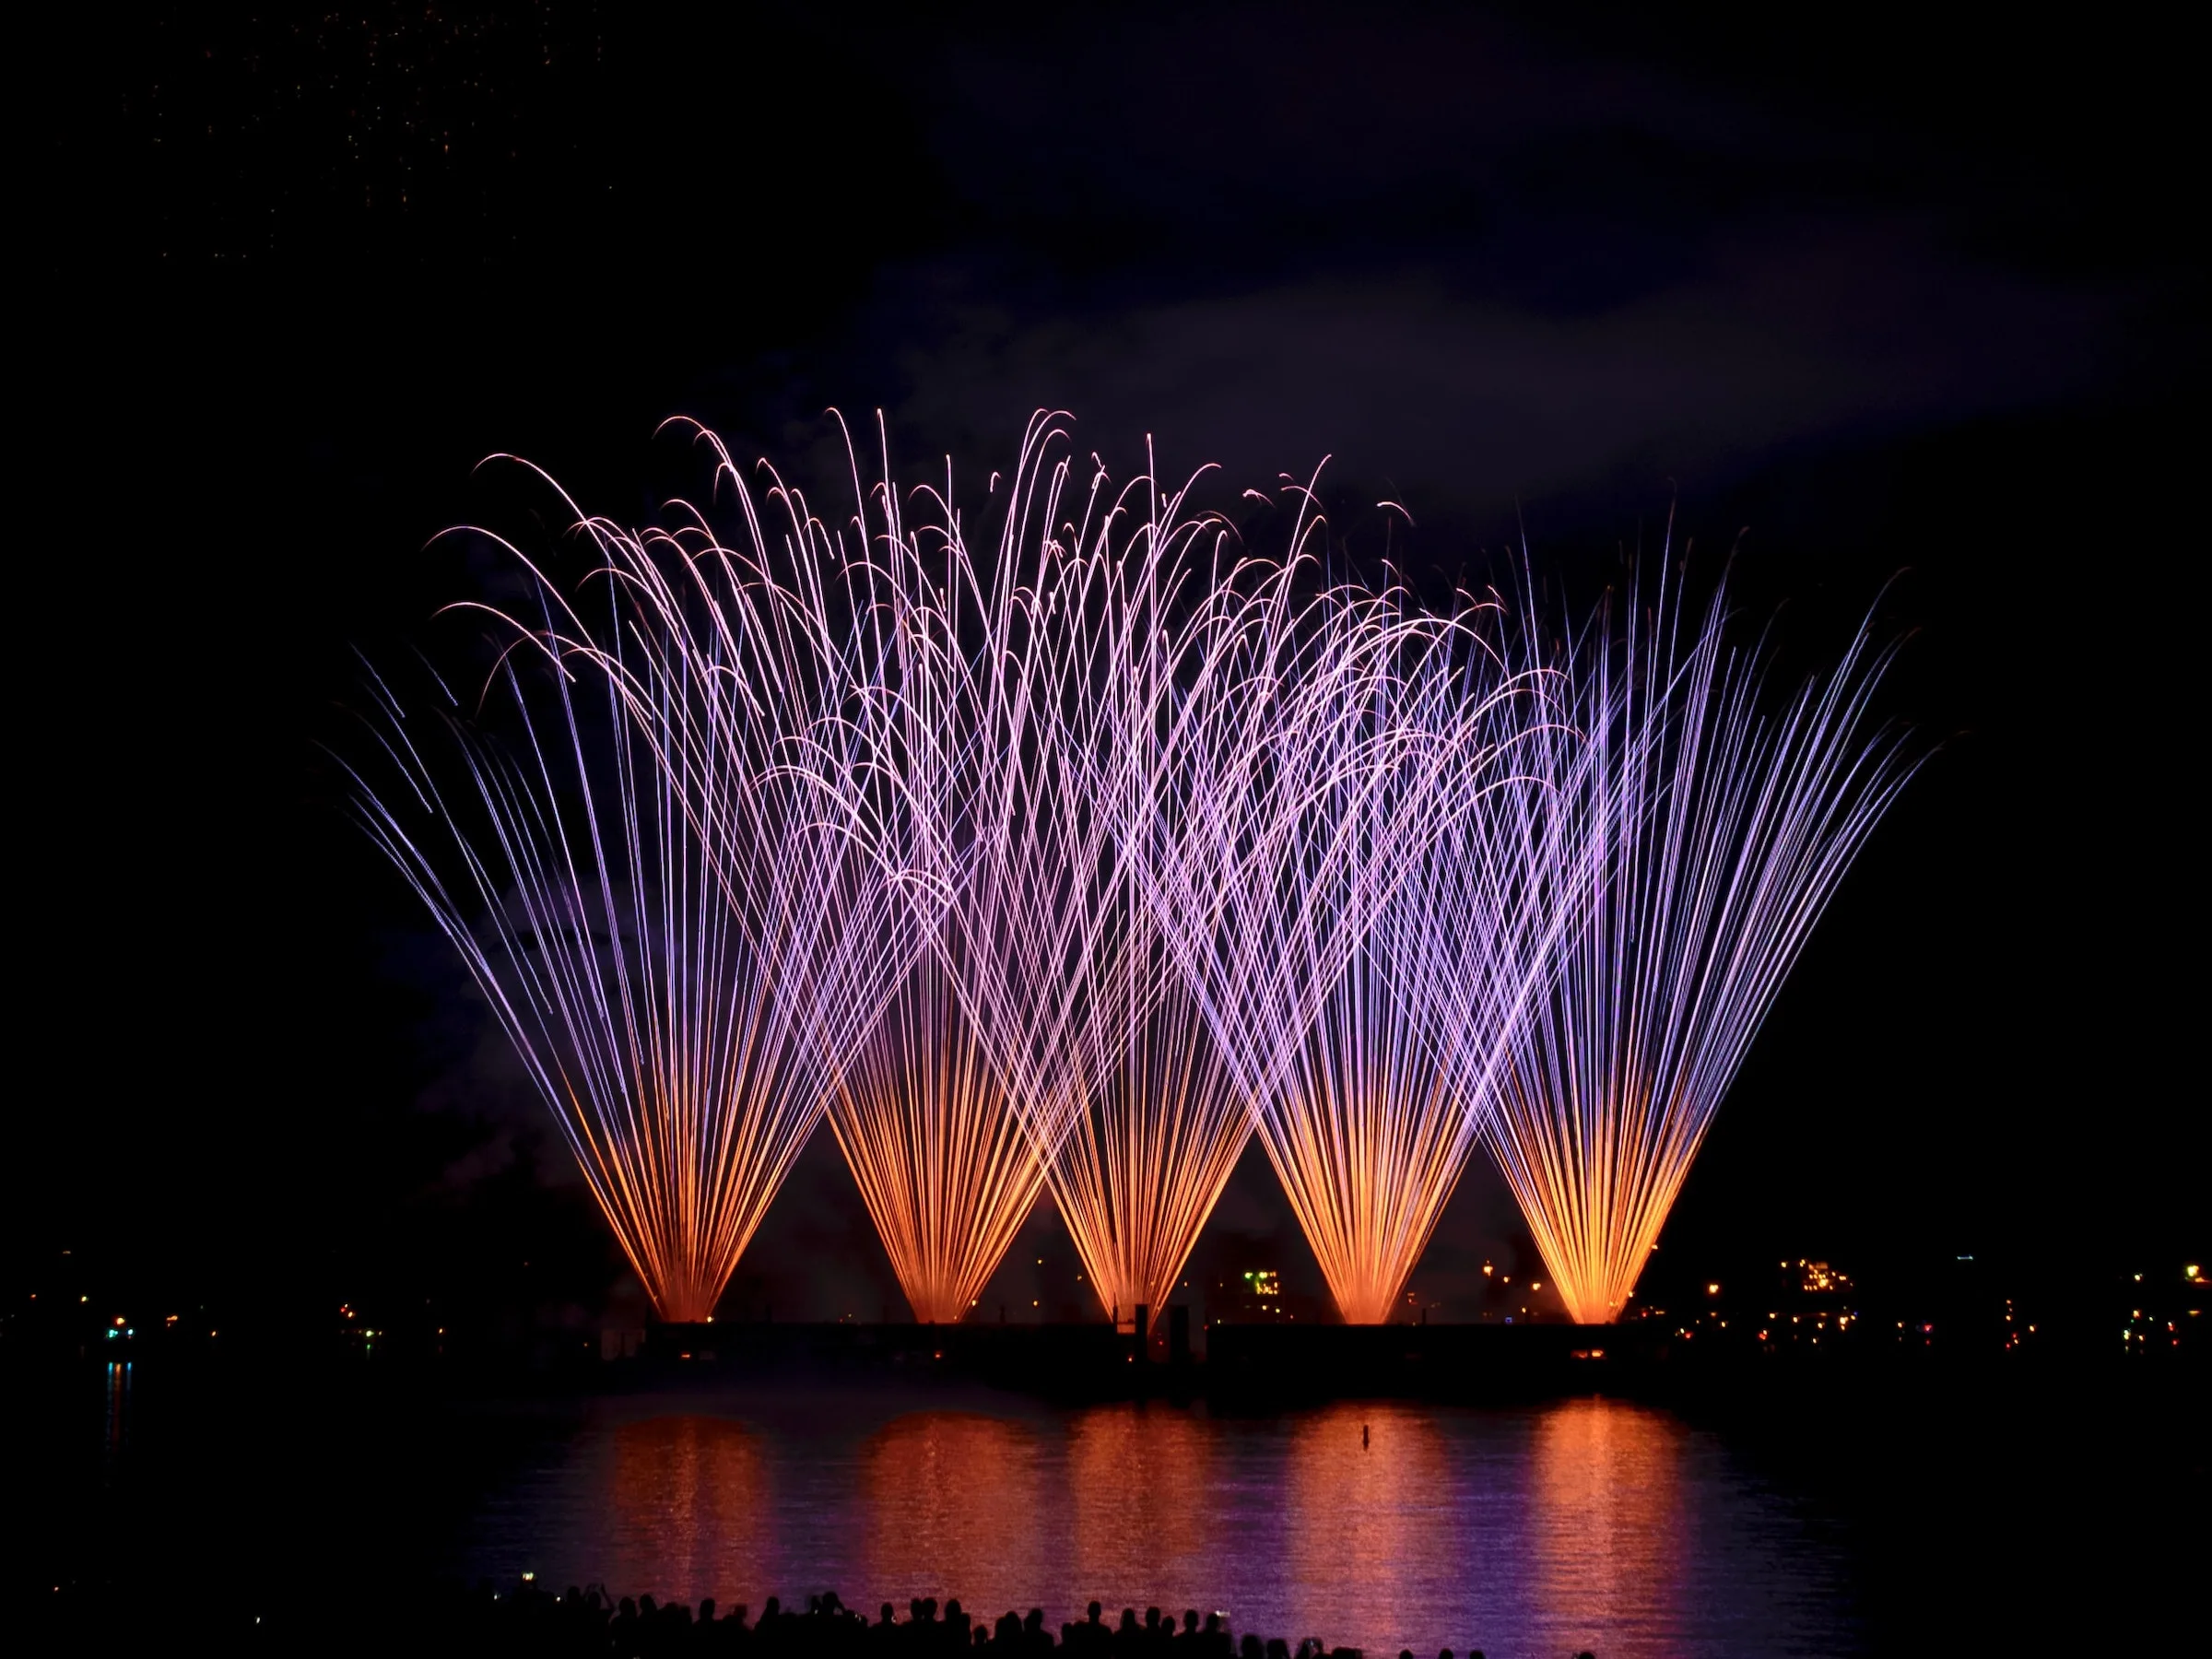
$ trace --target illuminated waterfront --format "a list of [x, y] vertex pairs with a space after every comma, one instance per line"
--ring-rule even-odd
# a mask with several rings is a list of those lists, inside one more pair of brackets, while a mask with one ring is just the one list
[[1516, 1411], [1465, 1410], [1399, 1402], [1342, 1402], [1304, 1411], [1241, 1418], [1156, 1403], [1053, 1409], [982, 1394], [926, 1405], [907, 1394], [792, 1393], [735, 1396], [647, 1396], [599, 1402], [539, 1442], [470, 1518], [459, 1564], [495, 1582], [603, 1583], [618, 1593], [759, 1606], [773, 1593], [789, 1606], [830, 1588], [873, 1615], [879, 1601], [955, 1595], [979, 1618], [1040, 1605], [1054, 1627], [1099, 1598], [1112, 1619], [1124, 1606], [1227, 1611], [1233, 1628], [1387, 1653], [1479, 1646], [1496, 1653], [1778, 1654], [1832, 1651], [1853, 1640], [1848, 1564], [1835, 1539], [1711, 1433], [1642, 1405], [1586, 1397]]

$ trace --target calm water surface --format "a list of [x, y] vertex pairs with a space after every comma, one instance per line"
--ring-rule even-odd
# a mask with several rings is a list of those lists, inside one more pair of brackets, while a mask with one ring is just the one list
[[1491, 1654], [1772, 1655], [1852, 1652], [1858, 1646], [1841, 1548], [1785, 1497], [1764, 1485], [1719, 1439], [1656, 1409], [1594, 1397], [1511, 1412], [1370, 1402], [1246, 1418], [1159, 1404], [1056, 1409], [989, 1396], [919, 1406], [912, 1397], [819, 1393], [605, 1400], [549, 1432], [484, 1495], [454, 1544], [464, 1570], [507, 1580], [527, 1570], [555, 1584], [601, 1583], [616, 1592], [751, 1604], [834, 1588], [854, 1606], [954, 1594], [979, 1616], [1041, 1605], [1056, 1625], [1086, 1604], [1226, 1610], [1236, 1629], [1382, 1650], [1485, 1647]]

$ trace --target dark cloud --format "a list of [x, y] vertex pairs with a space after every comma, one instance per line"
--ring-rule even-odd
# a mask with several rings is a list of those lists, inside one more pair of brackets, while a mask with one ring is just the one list
[[850, 202], [862, 241], [830, 243], [871, 274], [850, 319], [730, 398], [728, 380], [700, 401], [770, 438], [794, 439], [825, 402], [885, 406], [910, 452], [995, 465], [1033, 407], [1073, 411], [1082, 441], [1127, 471], [1155, 432], [1170, 470], [1218, 461], [1237, 487], [1307, 471], [1328, 453], [1339, 480], [1491, 527], [1519, 502], [1594, 521], [1674, 495], [1712, 497], [1784, 457], [1913, 436], [2133, 389], [2144, 373], [2143, 342], [2181, 289], [2171, 267], [2092, 271], [2041, 234], [2083, 218], [2052, 168], [1936, 123], [1905, 121], [1873, 90], [1799, 96], [1735, 65], [1441, 10], [1392, 7], [1353, 18], [1230, 6], [1135, 20], [1028, 19], [1000, 29], [897, 31], [855, 41], [856, 52], [916, 88], [917, 135], [943, 207], [940, 231], [916, 257], [868, 241], [873, 199], [864, 183]]
[[1501, 512], [1516, 500], [1556, 500], [1635, 474], [1653, 498], [1671, 481], [1710, 494], [1789, 452], [2051, 405], [2097, 385], [2118, 327], [2115, 304], [1977, 265], [1934, 244], [1920, 226], [1807, 224], [1732, 248], [1694, 276], [1604, 310], [1559, 315], [1460, 295], [1433, 269], [1318, 276], [1277, 286], [1085, 310], [1015, 310], [995, 300], [989, 274], [953, 267], [899, 274], [884, 303], [899, 319], [869, 333], [899, 338], [897, 421], [960, 453], [988, 454], [1037, 406], [1077, 411], [1080, 439], [1127, 458], [1144, 433], [1159, 434], [1169, 471], [1214, 461], [1240, 486], [1312, 468], [1328, 452], [1351, 477], [1395, 480], [1404, 502]]

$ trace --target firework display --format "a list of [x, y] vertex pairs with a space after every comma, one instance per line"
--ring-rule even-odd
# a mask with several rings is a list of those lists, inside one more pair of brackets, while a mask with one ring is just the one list
[[[1161, 1319], [1183, 1266], [1252, 1131], [1244, 1101], [1149, 900], [1162, 875], [1158, 825], [1175, 807], [1176, 762], [1202, 729], [1181, 695], [1226, 641], [1248, 637], [1259, 614], [1235, 582], [1221, 581], [1222, 526], [1181, 513], [1186, 492], [1147, 492], [1117, 503], [1082, 557], [1061, 564], [1058, 638], [1069, 665], [1056, 711], [1053, 755], [1075, 785], [1075, 808], [1107, 828], [1106, 858], [1065, 871], [1083, 890], [1099, 921], [1076, 993], [1078, 1025], [1049, 1180], [1101, 1310], [1134, 1329], [1141, 1309]], [[1115, 546], [1114, 525], [1130, 525], [1127, 540]]]
[[1039, 1195], [1050, 1150], [1020, 1107], [1030, 1100], [1018, 1056], [990, 1041], [975, 1015], [974, 913], [994, 866], [991, 812], [1003, 809], [1008, 770], [984, 740], [996, 719], [1018, 723], [1028, 710], [1020, 690], [1033, 662], [1024, 594], [1010, 583], [985, 591], [959, 545], [958, 521], [908, 529], [898, 487], [887, 477], [866, 496], [857, 522], [873, 554], [853, 574], [866, 594], [877, 677], [865, 700], [870, 769], [891, 785], [900, 806], [861, 827], [883, 866], [904, 869], [924, 950], [841, 1077], [830, 1111], [831, 1125], [915, 1317], [925, 1323], [955, 1323], [970, 1310]]
[[1686, 629], [1680, 590], [1662, 584], [1647, 607], [1633, 589], [1618, 613], [1605, 609], [1567, 663], [1583, 728], [1583, 758], [1560, 796], [1567, 817], [1581, 831], [1575, 854], [1557, 864], [1564, 882], [1584, 888], [1583, 917], [1559, 934], [1558, 971], [1525, 1016], [1502, 1027], [1510, 1041], [1492, 1135], [1500, 1163], [1571, 1318], [1585, 1324], [1618, 1319], [1719, 1104], [1793, 963], [1855, 853], [1915, 768], [1901, 734], [1870, 730], [1869, 701], [1890, 657], [1863, 628], [1831, 674], [1807, 682], [1774, 713], [1761, 712], [1762, 656], [1727, 644], [1724, 598]]
[[1545, 681], [1506, 670], [1477, 631], [1488, 618], [1470, 610], [1456, 630], [1477, 641], [1468, 661], [1453, 666], [1435, 651], [1393, 715], [1413, 747], [1375, 797], [1376, 821], [1397, 838], [1382, 858], [1363, 847], [1359, 866], [1383, 872], [1312, 905], [1340, 912], [1357, 940], [1292, 1054], [1292, 1066], [1261, 1103], [1262, 1135], [1345, 1321], [1380, 1324], [1400, 1310], [1404, 1288], [1481, 1137], [1495, 1095], [1496, 1052], [1547, 970], [1544, 944], [1564, 918], [1547, 878], [1560, 850], [1555, 837], [1524, 832], [1557, 794]]
[[888, 678], [900, 713], [883, 765], [908, 779], [933, 879], [916, 887], [944, 908], [934, 936], [1079, 1253], [1100, 1311], [1127, 1324], [1141, 1305], [1159, 1312], [1247, 1137], [1250, 1124], [1145, 900], [1146, 840], [1136, 833], [1170, 775], [1160, 758], [1180, 741], [1174, 704], [1190, 657], [1208, 641], [1249, 627], [1240, 594], [1215, 582], [1205, 561], [1221, 535], [1218, 521], [1182, 515], [1182, 495], [1112, 487], [1101, 469], [1078, 481], [1057, 428], [1035, 421], [1013, 473], [993, 488], [1002, 526], [994, 557], [973, 559], [952, 512], [885, 538], [885, 606], [900, 619]]
[[[1288, 670], [1266, 677], [1285, 689], [1274, 709], [1260, 703], [1252, 686], [1230, 683], [1233, 702], [1264, 724], [1209, 752], [1182, 788], [1192, 828], [1178, 849], [1189, 861], [1159, 906], [1185, 942], [1189, 973], [1206, 992], [1219, 1042], [1234, 1057], [1258, 1134], [1343, 1316], [1350, 1324], [1386, 1320], [1464, 1170], [1491, 1101], [1488, 1082], [1439, 1064], [1437, 1013], [1447, 1007], [1463, 1027], [1490, 1031], [1507, 1018], [1542, 962], [1524, 947], [1531, 925], [1529, 849], [1492, 832], [1491, 792], [1543, 784], [1520, 773], [1525, 735], [1543, 727], [1539, 682], [1513, 669], [1485, 636], [1487, 607], [1470, 606], [1446, 618], [1403, 615], [1397, 597], [1334, 589], [1296, 620]], [[1475, 981], [1442, 989], [1419, 983], [1442, 938], [1469, 957], [1500, 954]]]
[[559, 1124], [600, 1207], [663, 1320], [704, 1321], [823, 1109], [834, 1068], [871, 1027], [916, 954], [912, 903], [852, 827], [896, 812], [896, 796], [865, 775], [850, 709], [862, 677], [852, 641], [828, 630], [842, 558], [792, 496], [784, 547], [799, 552], [796, 582], [765, 576], [766, 533], [742, 479], [723, 455], [720, 482], [735, 494], [747, 535], [729, 547], [698, 516], [675, 530], [636, 535], [571, 512], [594, 554], [603, 614], [592, 627], [516, 549], [506, 549], [537, 589], [538, 618], [485, 610], [501, 648], [487, 699], [510, 717], [504, 743], [442, 711], [425, 719], [384, 691], [371, 724], [397, 782], [379, 787], [357, 771], [359, 818], [462, 955]]
[[1161, 1312], [1248, 1139], [1256, 1135], [1347, 1322], [1389, 1320], [1477, 1144], [1490, 1144], [1573, 1317], [1617, 1318], [1718, 1103], [1824, 902], [1912, 768], [1897, 737], [1865, 735], [1886, 655], [1863, 631], [1835, 673], [1762, 716], [1760, 655], [1729, 651], [1721, 603], [1686, 629], [1678, 587], [1630, 597], [1554, 648], [1535, 615], [1464, 597], [1442, 612], [1326, 574], [1315, 494], [1293, 484], [1285, 550], [1264, 558], [1182, 489], [1079, 466], [1059, 419], [1041, 415], [980, 509], [993, 537], [974, 552], [952, 481], [913, 493], [851, 461], [851, 514], [832, 524], [773, 476], [757, 494], [711, 434], [716, 496], [738, 535], [682, 506], [671, 528], [630, 532], [565, 507], [592, 567], [571, 591], [502, 542], [535, 593], [535, 617], [477, 606], [499, 650], [480, 718], [419, 711], [374, 682], [382, 771], [358, 770], [359, 818], [459, 949], [515, 1045], [663, 1319], [705, 1319], [818, 1118], [825, 1113], [917, 1319], [955, 1322], [973, 1306], [1042, 1190], [1050, 1190], [1103, 1313]]

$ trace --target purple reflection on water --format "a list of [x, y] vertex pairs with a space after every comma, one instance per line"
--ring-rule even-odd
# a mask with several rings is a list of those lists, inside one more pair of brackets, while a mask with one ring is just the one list
[[1235, 1629], [1394, 1653], [1481, 1646], [1495, 1655], [1594, 1649], [1605, 1656], [1831, 1653], [1856, 1646], [1841, 1559], [1709, 1435], [1650, 1407], [1590, 1398], [1514, 1412], [1358, 1402], [1249, 1419], [1155, 1404], [1057, 1410], [991, 1398], [938, 1405], [859, 1394], [613, 1401], [547, 1448], [533, 1471], [494, 1496], [473, 1527], [468, 1569], [505, 1579], [529, 1569], [552, 1584], [602, 1583], [617, 1593], [750, 1604], [835, 1589], [854, 1606], [955, 1595], [978, 1617], [1041, 1605], [1053, 1623], [1078, 1617], [1084, 1603], [1227, 1611]]

